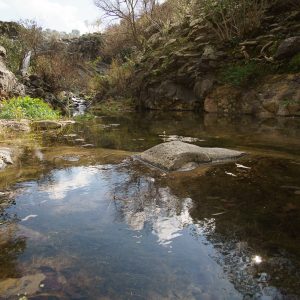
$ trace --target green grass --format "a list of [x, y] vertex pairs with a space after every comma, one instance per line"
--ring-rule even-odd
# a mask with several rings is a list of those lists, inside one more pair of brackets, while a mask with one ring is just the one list
[[299, 53], [293, 57], [289, 63], [289, 70], [293, 72], [299, 72], [300, 70], [300, 53]]
[[242, 86], [244, 85], [253, 83], [263, 76], [267, 74], [271, 71], [269, 66], [258, 64], [255, 62], [247, 62], [249, 63], [239, 64], [235, 64], [224, 67], [219, 74], [220, 80], [226, 83], [229, 83], [236, 86]]
[[46, 103], [42, 100], [37, 98], [32, 98], [28, 96], [23, 97], [19, 97], [10, 99], [11, 100], [6, 100], [1, 103], [2, 107], [0, 110], [0, 119], [23, 119], [40, 120], [44, 119], [45, 120], [55, 120], [61, 117], [59, 112], [54, 110]]

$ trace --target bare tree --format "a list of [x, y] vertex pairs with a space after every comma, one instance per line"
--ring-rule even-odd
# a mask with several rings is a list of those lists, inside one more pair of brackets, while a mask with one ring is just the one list
[[139, 45], [139, 38], [138, 36], [136, 22], [138, 18], [139, 10], [139, 5], [141, 0], [94, 0], [95, 5], [103, 11], [106, 16], [123, 20], [126, 22], [130, 29], [135, 42]]
[[142, 4], [143, 12], [148, 15], [152, 16], [154, 12], [154, 11], [157, 6], [159, 2], [158, 0], [142, 0]]
[[25, 47], [25, 51], [33, 51], [35, 55], [36, 54], [39, 46], [41, 45], [43, 38], [42, 27], [41, 27], [33, 20], [20, 20], [19, 22], [22, 26], [19, 33], [21, 41], [22, 41]]

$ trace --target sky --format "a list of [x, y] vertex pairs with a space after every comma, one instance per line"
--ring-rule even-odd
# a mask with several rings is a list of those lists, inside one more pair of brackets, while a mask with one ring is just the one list
[[78, 29], [82, 34], [89, 31], [85, 24], [85, 20], [92, 22], [101, 16], [101, 13], [97, 7], [93, 4], [93, 0], [0, 0], [0, 21], [17, 21], [21, 19], [34, 19], [38, 24], [44, 28], [54, 29], [60, 31], [70, 32], [74, 29]]

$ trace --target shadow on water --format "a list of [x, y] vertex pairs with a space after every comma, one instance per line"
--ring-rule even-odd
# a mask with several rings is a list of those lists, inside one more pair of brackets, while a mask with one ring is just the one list
[[[56, 140], [47, 134], [42, 141], [46, 146], [51, 141], [53, 147], [42, 149], [44, 160], [35, 166], [43, 166], [33, 174], [25, 172], [20, 184], [10, 191], [10, 199], [0, 218], [0, 299], [16, 299], [18, 294], [34, 299], [299, 299], [300, 266], [299, 213], [300, 176], [298, 151], [299, 147], [299, 121], [286, 119], [256, 122], [248, 118], [239, 120], [217, 119], [189, 114], [169, 114], [164, 117], [160, 114], [147, 114], [143, 116], [130, 115], [102, 118], [73, 128], [68, 132], [62, 132]], [[122, 160], [120, 152], [117, 159], [106, 159], [112, 150], [94, 149], [76, 151], [85, 158], [78, 161], [60, 159], [68, 156], [75, 143], [75, 138], [85, 138], [85, 142], [101, 147], [139, 151], [168, 139], [186, 139], [200, 145], [252, 149], [253, 153], [240, 161], [200, 168], [190, 172], [165, 174], [130, 160]], [[22, 169], [35, 163], [28, 151]], [[281, 155], [261, 155], [275, 152]]]

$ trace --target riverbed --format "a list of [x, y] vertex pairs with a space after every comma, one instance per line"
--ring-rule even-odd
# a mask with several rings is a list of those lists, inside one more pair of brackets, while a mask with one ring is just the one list
[[[221, 117], [188, 113], [167, 113], [151, 112], [141, 114], [128, 112], [121, 115], [100, 115], [94, 119], [83, 121], [58, 131], [25, 134], [12, 133], [2, 138], [2, 144], [17, 143], [23, 147], [17, 164], [0, 172], [0, 299], [265, 299], [300, 299], [300, 217], [300, 118], [257, 119], [250, 117]], [[201, 167], [192, 171], [167, 173], [151, 168], [131, 159], [131, 155], [163, 142], [178, 140], [206, 147], [221, 147], [245, 151], [249, 154], [238, 161]]]

